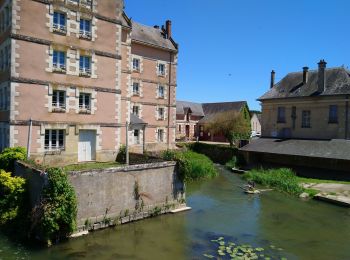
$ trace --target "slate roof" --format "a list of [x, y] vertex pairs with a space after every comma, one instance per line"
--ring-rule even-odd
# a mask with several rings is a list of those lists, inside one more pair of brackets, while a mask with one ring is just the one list
[[147, 123], [145, 122], [137, 116], [135, 114], [131, 113], [130, 116], [130, 124], [134, 125], [138, 125], [140, 124], [144, 125], [145, 123], [147, 126]]
[[202, 103], [203, 111], [205, 115], [199, 122], [207, 122], [211, 120], [215, 117], [216, 114], [229, 111], [234, 111], [239, 112], [248, 103], [245, 101], [239, 101], [235, 102], [230, 102], [210, 103]]
[[296, 72], [287, 74], [281, 81], [276, 84], [271, 89], [258, 99], [260, 101], [268, 99], [288, 98], [297, 97], [320, 96], [337, 95], [350, 94], [350, 71], [342, 67], [338, 67], [334, 68], [330, 68], [326, 69], [326, 86], [325, 90], [321, 93], [317, 93], [318, 85], [317, 87], [318, 77], [318, 70], [309, 71], [308, 81], [305, 85], [302, 83], [303, 79], [303, 72]]
[[265, 153], [291, 155], [333, 159], [350, 160], [350, 140], [341, 139], [327, 140], [309, 140], [289, 139], [285, 140], [270, 138], [261, 138], [254, 140], [249, 144], [239, 149], [243, 151]]
[[176, 101], [176, 114], [179, 115], [185, 115], [187, 110], [190, 108], [192, 112], [192, 115], [197, 116], [204, 116], [203, 107], [202, 109], [202, 104], [198, 103], [191, 102], [185, 101]]
[[148, 44], [167, 49], [174, 51], [177, 51], [177, 47], [175, 45], [170, 39], [166, 39], [163, 32], [160, 28], [156, 28], [149, 26], [143, 25], [139, 23], [135, 22], [132, 22], [132, 29], [131, 36], [132, 40]]

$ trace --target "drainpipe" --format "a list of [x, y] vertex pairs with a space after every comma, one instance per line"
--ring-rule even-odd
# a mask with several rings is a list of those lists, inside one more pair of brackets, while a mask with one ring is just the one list
[[31, 143], [32, 129], [32, 125], [33, 123], [32, 118], [30, 118], [29, 123], [28, 135], [27, 146], [27, 161], [30, 157]]
[[172, 70], [172, 54], [173, 53], [169, 52], [170, 56], [169, 74], [169, 78], [168, 93], [168, 122], [167, 139], [167, 149], [170, 149], [170, 124], [171, 106], [171, 88]]
[[350, 97], [346, 96], [345, 109], [346, 109], [345, 114], [345, 139], [348, 139], [348, 133], [349, 129], [348, 127], [349, 121], [348, 116], [349, 118], [349, 98]]

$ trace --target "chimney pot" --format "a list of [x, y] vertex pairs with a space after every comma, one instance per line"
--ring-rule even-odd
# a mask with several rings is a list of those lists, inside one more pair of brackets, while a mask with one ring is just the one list
[[271, 77], [270, 88], [273, 88], [275, 84], [275, 72], [273, 69], [271, 72]]
[[303, 84], [306, 84], [308, 81], [309, 68], [307, 67], [303, 67]]
[[169, 20], [167, 20], [166, 23], [166, 33], [167, 39], [170, 39], [172, 36], [172, 22]]
[[326, 67], [327, 63], [323, 58], [318, 64], [318, 92], [320, 93], [324, 92], [326, 85]]

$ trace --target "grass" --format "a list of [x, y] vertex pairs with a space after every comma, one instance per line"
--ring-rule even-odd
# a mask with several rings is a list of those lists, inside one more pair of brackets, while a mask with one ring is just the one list
[[95, 170], [98, 169], [104, 169], [121, 166], [122, 164], [115, 162], [92, 162], [90, 163], [85, 163], [69, 165], [64, 167], [65, 172], [74, 171]]
[[295, 173], [291, 170], [286, 168], [279, 169], [275, 169], [263, 170], [265, 169], [252, 170], [242, 176], [247, 180], [251, 180], [259, 184], [269, 187], [275, 188], [276, 190], [297, 196], [306, 191], [300, 184], [298, 178]]
[[350, 186], [350, 182], [348, 181], [343, 181], [329, 180], [317, 179], [301, 177], [297, 177], [300, 184], [301, 183], [317, 183], [315, 184], [323, 183], [327, 183], [344, 184], [349, 184]]

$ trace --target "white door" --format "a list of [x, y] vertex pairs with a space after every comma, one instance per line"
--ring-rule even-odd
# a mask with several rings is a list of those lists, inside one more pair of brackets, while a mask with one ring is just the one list
[[96, 131], [90, 130], [80, 130], [79, 133], [78, 157], [79, 162], [91, 161], [95, 160], [96, 148]]

